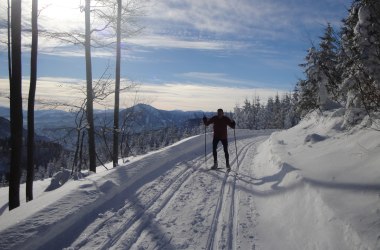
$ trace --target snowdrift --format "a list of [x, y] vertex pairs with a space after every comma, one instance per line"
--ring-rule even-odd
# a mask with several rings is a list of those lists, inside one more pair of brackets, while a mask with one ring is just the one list
[[[312, 113], [297, 126], [285, 131], [258, 131], [236, 130], [237, 148], [235, 152], [234, 138], [230, 136], [230, 159], [232, 170], [228, 175], [224, 169], [212, 172], [211, 134], [206, 134], [207, 154], [205, 159], [204, 135], [189, 138], [164, 149], [131, 160], [126, 164], [114, 169], [96, 173], [75, 181], [71, 179], [65, 182], [60, 178], [35, 183], [35, 199], [11, 211], [7, 211], [7, 188], [0, 188], [0, 249], [212, 249], [274, 249], [293, 250], [318, 249], [322, 250], [351, 249], [380, 249], [380, 134], [367, 118], [359, 125], [348, 129], [344, 128], [343, 109], [324, 113]], [[218, 159], [223, 167], [224, 156], [220, 145]]]
[[[263, 218], [260, 234], [266, 249], [380, 249], [380, 135], [376, 122], [370, 127], [371, 122], [367, 119], [363, 120], [362, 124], [349, 128], [343, 128], [344, 124], [343, 110], [337, 110], [321, 114], [317, 112], [311, 113], [298, 125], [288, 130], [274, 133], [260, 146], [254, 164], [256, 178], [266, 181], [269, 185], [263, 192], [273, 193], [276, 197], [265, 196], [257, 202]], [[282, 235], [286, 241], [273, 241], [272, 235]]]

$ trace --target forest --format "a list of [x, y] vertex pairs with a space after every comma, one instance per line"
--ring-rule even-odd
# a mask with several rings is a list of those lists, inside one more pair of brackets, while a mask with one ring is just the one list
[[[140, 154], [168, 145], [185, 137], [203, 132], [202, 124], [188, 128], [171, 126], [153, 131], [136, 133], [129, 137], [123, 133], [123, 123], [120, 114], [119, 93], [129, 87], [120, 86], [120, 58], [121, 54], [120, 41], [125, 31], [121, 27], [131, 20], [122, 17], [138, 15], [134, 5], [122, 5], [120, 1], [98, 1], [107, 12], [91, 9], [90, 0], [84, 2], [83, 10], [85, 17], [85, 34], [59, 34], [47, 31], [39, 32], [37, 24], [38, 16], [38, 0], [33, 1], [32, 27], [26, 32], [31, 32], [31, 56], [30, 85], [28, 101], [26, 137], [24, 136], [21, 88], [22, 75], [21, 66], [21, 37], [23, 32], [21, 22], [21, 1], [12, 0], [11, 8], [8, 0], [8, 48], [10, 91], [10, 137], [9, 144], [11, 149], [9, 179], [10, 197], [9, 208], [12, 209], [19, 206], [19, 189], [24, 163], [22, 155], [26, 147], [26, 164], [27, 200], [33, 200], [33, 181], [35, 177], [36, 165], [35, 160], [37, 151], [35, 142], [34, 113], [38, 47], [38, 37], [42, 35], [81, 46], [85, 49], [86, 65], [86, 87], [82, 90], [85, 94], [82, 104], [73, 108], [77, 118], [72, 130], [75, 148], [68, 157], [61, 154], [61, 159], [69, 159], [65, 167], [71, 168], [73, 172], [87, 169], [96, 173], [96, 166], [112, 159], [113, 167], [117, 167], [119, 158], [133, 153]], [[380, 31], [379, 2], [374, 0], [355, 0], [350, 7], [347, 17], [342, 20], [341, 30], [335, 30], [328, 22], [317, 43], [312, 44], [300, 66], [304, 69], [304, 77], [296, 82], [294, 90], [288, 94], [269, 98], [265, 104], [258, 96], [251, 100], [246, 99], [241, 106], [237, 106], [230, 115], [236, 120], [238, 128], [249, 129], [286, 129], [295, 125], [308, 113], [315, 110], [323, 111], [341, 107], [345, 108], [345, 126], [356, 124], [366, 115], [374, 119], [378, 114], [380, 103]], [[100, 18], [104, 26], [110, 32], [115, 51], [116, 70], [114, 80], [106, 75], [100, 80], [93, 81], [91, 67], [91, 48], [105, 43], [96, 39], [96, 32], [99, 28], [91, 27], [91, 18]], [[113, 122], [103, 127], [95, 127], [93, 103], [114, 94]]]

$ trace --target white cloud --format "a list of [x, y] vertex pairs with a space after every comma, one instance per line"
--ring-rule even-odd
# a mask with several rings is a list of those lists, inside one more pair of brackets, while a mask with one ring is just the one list
[[191, 80], [193, 81], [197, 81], [203, 83], [207, 83], [214, 86], [217, 85], [230, 85], [228, 86], [236, 85], [240, 87], [247, 86], [253, 86], [254, 82], [250, 81], [243, 80], [231, 78], [231, 77], [224, 73], [220, 73], [200, 72], [186, 72], [188, 73], [184, 73], [177, 75], [179, 76], [186, 79], [186, 78]]
[[238, 1], [220, 0], [183, 0], [179, 3], [174, 0], [164, 0], [160, 1], [155, 1], [147, 17], [152, 19], [151, 25], [157, 24], [170, 30], [170, 27], [186, 29], [194, 29], [201, 33], [204, 32], [209, 32], [213, 34], [231, 34], [244, 37], [258, 35], [263, 35], [273, 37], [278, 37], [279, 30], [283, 33], [293, 25], [292, 21], [295, 18], [291, 16], [293, 8], [288, 3], [281, 1], [262, 1], [242, 0]]
[[[277, 94], [285, 93], [285, 91], [276, 89], [254, 88], [240, 88], [212, 86], [205, 84], [191, 84], [179, 82], [175, 83], [169, 82], [162, 84], [156, 84], [144, 83], [139, 85], [138, 89], [131, 92], [122, 93], [120, 97], [121, 102], [121, 106], [125, 107], [131, 105], [133, 100], [138, 96], [138, 99], [143, 100], [158, 108], [168, 110], [195, 110], [214, 111], [221, 107], [227, 111], [232, 111], [237, 104], [241, 105], [245, 97], [251, 100], [258, 95], [264, 104], [268, 97], [273, 97]], [[78, 89], [80, 86], [84, 87], [85, 81], [71, 78], [39, 78], [37, 84], [36, 100], [45, 102], [57, 102], [75, 104], [80, 104], [84, 97], [84, 93]], [[0, 79], [0, 105], [9, 107], [9, 84], [7, 79]], [[23, 85], [24, 109], [26, 108], [26, 104], [29, 82], [25, 78]], [[113, 98], [112, 96], [103, 102], [108, 108], [112, 108], [113, 104]], [[36, 109], [49, 108], [42, 105], [37, 105]], [[104, 106], [100, 106], [96, 104], [93, 106], [98, 109], [104, 109]]]
[[165, 36], [159, 35], [146, 35], [129, 39], [128, 42], [137, 45], [146, 47], [165, 48], [182, 48], [189, 49], [212, 50], [235, 50], [244, 48], [248, 46], [243, 43], [239, 42], [228, 41], [218, 40], [206, 40], [188, 39], [179, 37], [175, 37], [164, 35]]
[[[312, 8], [318, 4], [309, 4], [302, 1], [290, 1], [270, 0], [266, 1], [250, 0], [238, 0], [234, 1], [226, 0], [141, 0], [136, 2], [140, 4], [146, 14], [138, 19], [146, 28], [143, 35], [131, 38], [126, 41], [145, 47], [172, 48], [178, 48], [212, 50], [243, 50], [250, 46], [256, 47], [253, 41], [264, 40], [286, 39], [295, 35], [304, 36], [304, 31], [300, 31], [300, 27], [313, 27], [320, 26], [325, 20], [333, 23], [341, 17], [334, 18], [334, 12]], [[77, 32], [84, 33], [84, 13], [80, 11], [80, 6], [85, 1], [71, 0], [60, 1], [52, 0], [40, 0], [39, 5], [42, 10], [39, 17], [40, 30], [45, 30], [70, 33]], [[25, 0], [23, 4], [23, 23], [28, 26], [30, 19], [31, 0]], [[40, 43], [41, 52], [45, 47], [52, 48], [63, 46], [55, 41], [45, 41], [41, 38]], [[28, 44], [28, 37], [24, 43]]]
[[269, 97], [273, 97], [277, 94], [285, 93], [285, 91], [276, 89], [252, 88], [242, 88], [220, 87], [205, 85], [201, 85], [178, 83], [169, 83], [161, 85], [154, 85], [144, 84], [141, 86], [139, 94], [146, 96], [149, 100], [153, 100], [153, 106], [167, 110], [173, 110], [177, 109], [182, 110], [194, 110], [215, 111], [219, 108], [222, 108], [227, 111], [232, 111], [236, 105], [241, 105], [245, 98], [252, 100], [254, 96], [259, 96], [263, 104]]
[[[78, 87], [84, 84], [83, 80], [68, 78], [60, 78], [47, 77], [43, 78], [39, 78], [37, 82], [36, 93], [36, 108], [44, 108], [44, 105], [39, 104], [40, 102], [47, 103], [68, 103], [78, 105], [83, 98], [83, 92], [82, 94]], [[8, 79], [0, 79], [0, 93], [3, 93], [0, 96], [0, 104], [3, 106], [9, 106], [9, 83]], [[22, 94], [24, 102], [24, 110], [27, 106], [27, 99], [29, 88], [29, 79], [24, 78], [22, 82]]]

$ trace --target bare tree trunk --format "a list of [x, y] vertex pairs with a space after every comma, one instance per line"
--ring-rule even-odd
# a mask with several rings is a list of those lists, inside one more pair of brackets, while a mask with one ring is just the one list
[[76, 147], [75, 151], [74, 156], [72, 167], [71, 175], [75, 174], [74, 173], [74, 171], [77, 171], [78, 161], [78, 157], [80, 144], [81, 138], [81, 130], [77, 130], [77, 134]]
[[90, 166], [89, 167], [90, 171], [96, 172], [96, 158], [95, 139], [93, 115], [93, 96], [92, 77], [92, 73], [91, 50], [91, 35], [90, 24], [91, 26], [90, 19], [90, 6], [91, 0], [86, 0], [85, 5], [85, 47], [86, 69], [87, 93], [87, 114], [88, 132], [89, 162]]
[[73, 175], [74, 171], [78, 172], [80, 167], [78, 166], [82, 163], [80, 161], [78, 165], [78, 161], [79, 155], [81, 145], [83, 140], [84, 133], [82, 133], [82, 130], [83, 122], [85, 118], [85, 107], [86, 103], [83, 103], [80, 108], [78, 112], [76, 113], [76, 117], [75, 119], [77, 136], [75, 154], [74, 152], [74, 157], [73, 162], [71, 175], [72, 173]]
[[118, 156], [119, 134], [119, 106], [120, 84], [120, 75], [121, 53], [121, 18], [122, 4], [122, 0], [117, 0], [117, 27], [116, 32], [117, 36], [116, 57], [116, 63], [115, 86], [115, 97], [114, 114], [114, 118], [113, 141], [113, 167], [116, 167], [118, 164]]
[[32, 0], [32, 37], [31, 60], [30, 85], [28, 101], [28, 128], [27, 151], [27, 168], [26, 191], [26, 201], [30, 201], [33, 200], [33, 191], [34, 169], [34, 131], [35, 133], [34, 124], [34, 110], [35, 98], [37, 75], [37, 66], [38, 44], [38, 27], [37, 23], [38, 13], [38, 0]]
[[19, 193], [20, 189], [21, 165], [22, 147], [23, 122], [22, 105], [22, 72], [21, 49], [21, 0], [12, 0], [11, 17], [11, 25], [12, 33], [11, 31], [12, 47], [12, 75], [10, 85], [10, 109], [11, 131], [11, 157], [10, 170], [9, 193], [9, 210], [12, 210], [20, 205], [20, 197]]
[[11, 29], [10, 25], [11, 21], [10, 16], [10, 0], [8, 0], [8, 6], [7, 10], [8, 20], [7, 28], [8, 34], [7, 33], [8, 39], [7, 45], [8, 47], [8, 66], [9, 82], [13, 81], [12, 80], [12, 68], [11, 51]]
[[[81, 140], [79, 152], [79, 164], [77, 168], [79, 169], [76, 171], [81, 172], [82, 168], [83, 158], [83, 148], [85, 135], [85, 131], [82, 131], [82, 135]], [[84, 162], [85, 164], [87, 163], [85, 162]]]

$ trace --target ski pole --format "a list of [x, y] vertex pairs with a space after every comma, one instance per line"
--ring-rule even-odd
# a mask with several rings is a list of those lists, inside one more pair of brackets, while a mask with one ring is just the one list
[[237, 166], [237, 171], [239, 168], [239, 163], [238, 158], [237, 145], [236, 140], [235, 127], [234, 129], [234, 136], [235, 146], [236, 152]]
[[207, 166], [206, 153], [206, 124], [205, 126], [205, 134], [204, 132], [205, 136], [204, 138], [205, 142], [205, 166]]
[[207, 119], [204, 113], [203, 114], [203, 120], [202, 118], [204, 125], [204, 136], [205, 134], [204, 138], [205, 144], [205, 150], [204, 148], [205, 152], [205, 165], [207, 168], [207, 157], [206, 142], [206, 132], [207, 128], [206, 123]]

